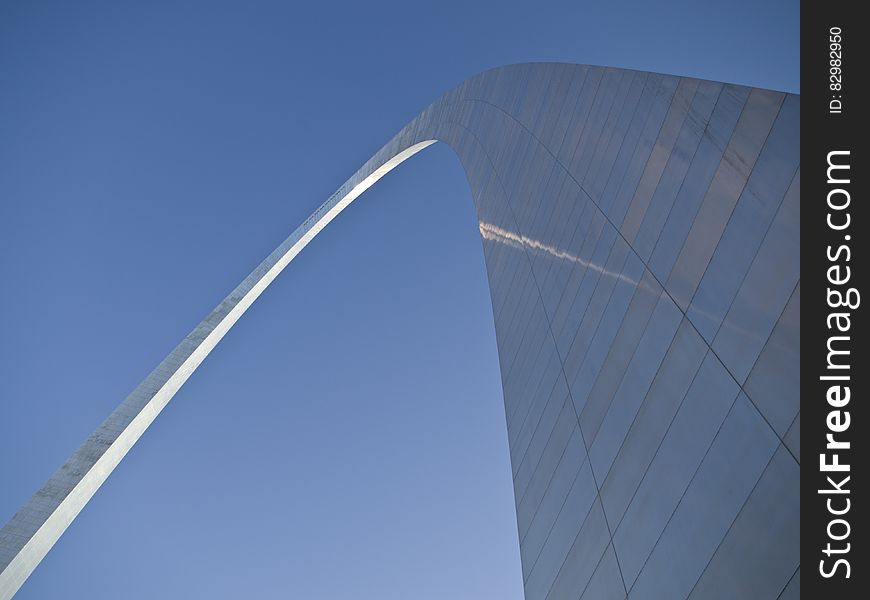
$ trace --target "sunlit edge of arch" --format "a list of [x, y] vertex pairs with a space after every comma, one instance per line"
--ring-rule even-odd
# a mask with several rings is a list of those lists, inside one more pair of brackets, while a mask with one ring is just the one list
[[[0, 531], [0, 552], [4, 552], [3, 537], [27, 539], [18, 549], [12, 548], [11, 557], [0, 573], [0, 600], [12, 598], [84, 507], [163, 409], [229, 330], [296, 256], [334, 219], [355, 200], [385, 175], [409, 158], [435, 143], [435, 138], [415, 143], [393, 155], [345, 193], [340, 195], [346, 184], [321, 205], [268, 257], [225, 298], [139, 385], [103, 423], [23, 506]], [[45, 516], [45, 505], [58, 495], [59, 484], [72, 478], [78, 478], [76, 483], [56, 506]], [[14, 531], [22, 525], [26, 526], [41, 518], [43, 523], [28, 538]], [[118, 422], [126, 423], [108, 445], [100, 443]], [[97, 459], [81, 473], [82, 460], [94, 456], [94, 450], [103, 447]], [[166, 367], [176, 359], [185, 356], [172, 370]], [[366, 167], [367, 163], [348, 182]], [[149, 399], [142, 405], [143, 396]], [[266, 267], [265, 272], [257, 276]]]

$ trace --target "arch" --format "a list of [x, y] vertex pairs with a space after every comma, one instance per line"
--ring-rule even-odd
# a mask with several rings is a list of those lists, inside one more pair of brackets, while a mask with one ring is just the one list
[[[667, 596], [777, 597], [797, 571], [797, 448], [793, 436], [800, 417], [792, 345], [799, 336], [799, 255], [793, 248], [799, 217], [798, 96], [692, 79], [582, 65], [532, 64], [498, 68], [470, 78], [428, 106], [376, 153], [221, 302], [120, 405], [0, 531], [0, 599], [12, 596], [172, 397], [225, 334], [277, 276], [328, 223], [387, 172], [440, 139], [458, 154], [472, 189], [482, 237], [495, 319], [512, 463], [526, 598], [595, 597], [610, 592], [632, 597]], [[701, 522], [712, 531], [693, 535]], [[659, 477], [673, 484], [670, 490], [655, 482]]]

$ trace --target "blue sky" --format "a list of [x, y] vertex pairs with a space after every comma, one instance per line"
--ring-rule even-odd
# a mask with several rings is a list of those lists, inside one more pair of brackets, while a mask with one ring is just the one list
[[[476, 72], [501, 64], [548, 60], [620, 66], [798, 91], [798, 2], [317, 2], [39, 2], [0, 2], [0, 513], [3, 523], [204, 315], [403, 124], [442, 92]], [[458, 160], [439, 143], [383, 179], [316, 239], [230, 332], [115, 472], [22, 589], [19, 598], [317, 598], [522, 599], [518, 548], [495, 339], [481, 247], [468, 188]]]

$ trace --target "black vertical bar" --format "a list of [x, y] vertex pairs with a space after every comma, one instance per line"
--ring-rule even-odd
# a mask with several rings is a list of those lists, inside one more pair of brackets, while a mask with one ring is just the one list
[[867, 504], [868, 475], [860, 456], [868, 453], [867, 394], [870, 363], [867, 359], [866, 309], [862, 304], [867, 265], [864, 258], [865, 236], [870, 235], [870, 223], [867, 219], [867, 130], [863, 112], [868, 109], [866, 91], [868, 22], [859, 17], [861, 3], [833, 2], [804, 2], [801, 8], [801, 130], [802, 198], [801, 431], [801, 590], [804, 598], [863, 599], [870, 590], [866, 546], [870, 541], [864, 527]]

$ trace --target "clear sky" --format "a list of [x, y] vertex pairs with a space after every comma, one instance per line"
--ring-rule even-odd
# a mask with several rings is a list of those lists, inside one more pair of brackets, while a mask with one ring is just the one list
[[[479, 70], [508, 63], [546, 60], [622, 66], [799, 92], [798, 2], [442, 1], [347, 2], [165, 1], [0, 1], [0, 522], [5, 522], [132, 389], [243, 277], [401, 126], [441, 93]], [[438, 144], [401, 166], [349, 208], [288, 268], [220, 344], [123, 462], [22, 589], [19, 598], [126, 598], [522, 599], [519, 555], [494, 331], [479, 236], [462, 168], [447, 146]]]

